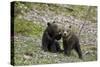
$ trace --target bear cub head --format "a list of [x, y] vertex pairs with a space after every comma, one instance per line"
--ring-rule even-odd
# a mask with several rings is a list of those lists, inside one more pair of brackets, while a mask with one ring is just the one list
[[55, 39], [60, 40], [62, 36], [62, 30], [63, 32], [62, 28], [63, 29], [61, 24], [54, 21], [53, 22], [53, 23], [48, 22], [47, 25], [48, 26], [47, 29], [49, 35]]
[[68, 26], [66, 30], [66, 28], [63, 29], [62, 37], [64, 38], [68, 38], [70, 35], [74, 34], [74, 33], [71, 26]]

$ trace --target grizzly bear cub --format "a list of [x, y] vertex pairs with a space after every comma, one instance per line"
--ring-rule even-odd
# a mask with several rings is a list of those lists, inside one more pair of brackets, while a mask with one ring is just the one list
[[62, 37], [63, 41], [64, 54], [68, 56], [70, 55], [72, 49], [73, 49], [77, 52], [80, 59], [82, 59], [82, 53], [80, 47], [79, 39], [78, 38], [72, 30], [71, 26], [69, 26], [68, 29], [64, 29]]
[[62, 35], [61, 34], [62, 29], [60, 24], [59, 24], [54, 21], [55, 22], [50, 23], [49, 21], [47, 24], [47, 26], [44, 32], [43, 31], [42, 42], [42, 49], [45, 51], [49, 51], [54, 53], [59, 52], [61, 52], [62, 51], [60, 47], [60, 45], [58, 41], [59, 40], [60, 40]]

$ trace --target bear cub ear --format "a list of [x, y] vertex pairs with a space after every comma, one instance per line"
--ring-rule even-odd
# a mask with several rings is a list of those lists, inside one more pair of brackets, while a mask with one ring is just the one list
[[68, 27], [71, 28], [71, 25]]
[[[52, 24], [49, 22], [46, 24], [49, 26]], [[52, 23], [56, 23], [54, 20]]]
[[49, 27], [51, 25], [49, 21], [47, 24]]
[[55, 23], [55, 21], [52, 22]]

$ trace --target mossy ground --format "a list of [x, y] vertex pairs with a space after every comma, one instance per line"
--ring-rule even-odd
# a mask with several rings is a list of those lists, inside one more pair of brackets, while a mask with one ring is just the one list
[[[19, 36], [15, 36], [14, 45], [15, 49], [14, 47], [14, 58], [15, 62], [14, 60], [15, 65], [31, 65], [36, 64], [34, 65], [41, 64], [48, 64], [63, 63], [78, 62], [94, 61], [98, 60], [97, 59], [97, 51], [96, 46], [86, 45], [81, 45], [82, 52], [83, 56], [83, 59], [79, 59], [77, 53], [73, 50], [70, 56], [69, 57], [64, 55], [63, 53], [58, 53], [44, 52], [41, 48], [41, 37], [37, 37], [36, 39], [33, 37], [28, 37], [20, 35]], [[63, 44], [59, 45], [62, 46], [62, 45]], [[40, 41], [37, 40], [39, 39]]]

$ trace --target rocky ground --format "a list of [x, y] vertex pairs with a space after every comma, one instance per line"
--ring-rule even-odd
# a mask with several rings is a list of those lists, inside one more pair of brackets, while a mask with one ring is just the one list
[[84, 24], [84, 26], [81, 32], [80, 37], [80, 43], [84, 45], [96, 45], [97, 43], [97, 23], [93, 23], [90, 21], [85, 21], [87, 20], [84, 21], [76, 18], [72, 16], [66, 16], [59, 14], [60, 15], [54, 14], [54, 13], [47, 10], [48, 11], [39, 11], [34, 9], [32, 10], [25, 15], [27, 16], [24, 16], [24, 18], [30, 21], [37, 21], [38, 23], [36, 24], [40, 24], [44, 27], [48, 26], [47, 25], [47, 21], [48, 22], [56, 21], [62, 24], [63, 25], [70, 25], [74, 26], [74, 27], [78, 33], [76, 34], [78, 34], [83, 24]]
[[[70, 56], [71, 57], [66, 56], [62, 53], [58, 53], [44, 52], [41, 48], [41, 42], [39, 38], [35, 38], [22, 36], [15, 36], [15, 40], [14, 44], [15, 50], [14, 50], [15, 52], [14, 53], [15, 65], [29, 65], [33, 64], [31, 65], [36, 64], [34, 65], [41, 64], [48, 64], [63, 63], [78, 62], [94, 61], [98, 60], [97, 59], [97, 51], [96, 46], [81, 45], [82, 52], [83, 56], [83, 59], [79, 59], [77, 53], [73, 50]], [[60, 46], [62, 47], [62, 43]]]

